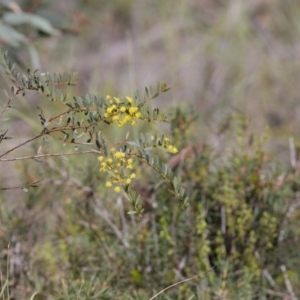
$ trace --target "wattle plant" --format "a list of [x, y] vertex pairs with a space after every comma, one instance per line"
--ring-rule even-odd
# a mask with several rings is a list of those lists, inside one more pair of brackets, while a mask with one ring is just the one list
[[[152, 149], [160, 149], [172, 153], [177, 153], [176, 149], [168, 138], [163, 135], [146, 133], [140, 133], [140, 138], [133, 140], [128, 140], [129, 134], [127, 133], [123, 140], [116, 143], [110, 141], [101, 134], [101, 126], [107, 125], [121, 127], [127, 124], [135, 126], [139, 121], [153, 123], [168, 121], [166, 115], [157, 108], [151, 109], [147, 103], [169, 89], [165, 83], [159, 83], [154, 87], [145, 88], [145, 93], [143, 97], [136, 91], [132, 97], [122, 97], [100, 96], [89, 94], [82, 96], [75, 96], [64, 92], [61, 88], [65, 86], [74, 86], [77, 81], [77, 73], [51, 74], [36, 70], [32, 73], [29, 69], [26, 75], [16, 71], [16, 66], [10, 62], [7, 52], [0, 50], [0, 63], [13, 83], [11, 93], [5, 92], [7, 100], [1, 102], [0, 118], [4, 121], [3, 115], [13, 107], [13, 100], [18, 95], [26, 96], [28, 91], [36, 91], [51, 101], [59, 104], [55, 109], [62, 109], [57, 113], [49, 112], [39, 108], [38, 116], [41, 126], [40, 132], [23, 142], [0, 152], [0, 162], [4, 163], [9, 161], [28, 160], [37, 160], [42, 161], [52, 156], [60, 156], [81, 155], [91, 153], [98, 156], [100, 172], [107, 173], [108, 177], [106, 187], [111, 188], [118, 193], [123, 190], [132, 204], [134, 209], [127, 213], [142, 215], [143, 209], [141, 202], [141, 198], [132, 187], [132, 182], [135, 177], [134, 167], [136, 161], [142, 161], [159, 173], [167, 184], [170, 192], [178, 199], [178, 205], [184, 210], [188, 204], [188, 199], [183, 188], [168, 166], [161, 162], [159, 158], [152, 153]], [[18, 157], [8, 157], [9, 154], [36, 140], [41, 141], [37, 153], [28, 156]], [[59, 141], [65, 146], [71, 144], [74, 148], [66, 152], [43, 153], [43, 143], [46, 139], [48, 143]], [[40, 181], [33, 181], [22, 187], [1, 187], [3, 189], [22, 188], [25, 192], [31, 187], [36, 187]], [[0, 138], [0, 144], [11, 138], [9, 134], [9, 129], [1, 129]]]

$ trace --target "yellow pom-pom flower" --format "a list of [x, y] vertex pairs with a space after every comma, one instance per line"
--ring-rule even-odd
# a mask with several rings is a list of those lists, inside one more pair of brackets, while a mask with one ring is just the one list
[[121, 189], [119, 186], [116, 186], [114, 189], [115, 192], [118, 193], [122, 190]]
[[128, 101], [128, 103], [132, 103], [133, 101], [131, 97], [127, 96], [126, 98]]

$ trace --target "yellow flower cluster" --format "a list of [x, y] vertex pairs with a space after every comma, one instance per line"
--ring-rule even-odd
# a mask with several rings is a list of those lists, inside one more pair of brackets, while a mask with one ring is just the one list
[[109, 100], [110, 106], [107, 107], [104, 116], [106, 118], [108, 118], [111, 123], [117, 122], [119, 127], [120, 127], [126, 124], [126, 123], [130, 123], [132, 125], [136, 125], [136, 119], [140, 119], [142, 116], [141, 112], [139, 110], [138, 106], [132, 106], [133, 100], [131, 97], [125, 97], [125, 101], [121, 101], [120, 99], [116, 97], [112, 97], [108, 95], [106, 98]]
[[178, 149], [175, 147], [171, 145], [168, 145], [166, 149], [167, 149], [168, 152], [173, 153], [174, 153], [174, 154], [178, 152]]
[[[109, 177], [110, 181], [106, 182], [106, 187], [114, 187], [114, 191], [118, 193], [121, 191], [121, 186], [129, 185], [136, 176], [134, 172], [130, 174], [129, 170], [133, 169], [133, 162], [132, 158], [126, 157], [125, 153], [120, 151], [116, 151], [112, 147], [111, 152], [109, 157], [99, 156], [98, 160], [100, 163], [100, 172], [107, 172], [111, 175]], [[124, 172], [120, 173], [120, 167], [123, 167]]]
[[[160, 142], [160, 140], [157, 140], [158, 145], [159, 144], [162, 144], [161, 146], [167, 150], [168, 152], [173, 153], [174, 153], [174, 154], [178, 152], [178, 150], [175, 146], [171, 145], [171, 143], [170, 139], [165, 137], [163, 141], [163, 143]], [[151, 138], [153, 140], [155, 139], [153, 135]]]

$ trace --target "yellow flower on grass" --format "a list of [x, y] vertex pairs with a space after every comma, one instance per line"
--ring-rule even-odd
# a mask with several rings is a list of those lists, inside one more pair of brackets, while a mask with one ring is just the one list
[[120, 119], [119, 124], [118, 126], [121, 127], [122, 126], [131, 120], [132, 120], [132, 116], [128, 115], [126, 115]]
[[117, 193], [119, 193], [121, 190], [122, 189], [118, 186], [114, 188], [114, 191]]
[[126, 107], [122, 106], [121, 108], [120, 106], [120, 112], [124, 113], [126, 111]]
[[111, 187], [112, 185], [112, 183], [110, 182], [106, 182], [106, 187]]
[[98, 159], [99, 163], [100, 162], [105, 158], [103, 156], [99, 156]]
[[138, 111], [135, 115], [136, 118], [141, 118], [142, 114], [139, 112]]
[[120, 159], [125, 157], [125, 153], [121, 152], [117, 151], [119, 152], [114, 153], [114, 157]]
[[118, 117], [120, 116], [116, 115], [112, 117], [112, 121], [116, 121], [120, 118]]
[[132, 101], [133, 101], [131, 97], [127, 96], [126, 98], [128, 101], [128, 103], [132, 103]]
[[128, 169], [132, 169], [133, 167], [132, 163], [133, 165], [133, 160], [132, 159], [128, 159], [127, 161], [127, 165], [126, 168]]
[[108, 114], [112, 114], [116, 109], [117, 108], [115, 104], [113, 104], [113, 105], [107, 108], [106, 111]]
[[173, 153], [177, 153], [178, 152], [177, 148], [171, 145], [170, 144], [167, 148], [168, 152]]
[[129, 114], [132, 115], [136, 115], [134, 114], [138, 111], [138, 107], [136, 106], [134, 107], [130, 107], [129, 110]]

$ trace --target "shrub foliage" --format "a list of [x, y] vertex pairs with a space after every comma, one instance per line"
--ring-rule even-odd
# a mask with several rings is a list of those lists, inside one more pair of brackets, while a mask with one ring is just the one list
[[[172, 283], [188, 278], [195, 278], [161, 294], [162, 299], [188, 299], [194, 295], [200, 299], [258, 299], [278, 296], [295, 298], [298, 292], [299, 269], [295, 247], [286, 248], [288, 244], [296, 245], [299, 241], [299, 231], [297, 225], [297, 170], [282, 166], [267, 151], [268, 131], [260, 136], [251, 135], [247, 119], [240, 115], [229, 116], [207, 143], [193, 143], [197, 137], [197, 122], [192, 110], [182, 107], [174, 108], [168, 117], [158, 109], [151, 109], [147, 103], [169, 88], [163, 83], [145, 89], [143, 97], [137, 92], [131, 97], [96, 96], [92, 95], [72, 96], [69, 90], [63, 91], [62, 87], [75, 85], [77, 73], [51, 74], [28, 70], [27, 74], [17, 73], [15, 65], [11, 64], [6, 53], [1, 51], [0, 62], [13, 85], [1, 107], [0, 117], [2, 122], [0, 141], [1, 146], [0, 159], [1, 166], [14, 161], [25, 179], [17, 186], [2, 187], [0, 214], [2, 250], [9, 246], [2, 256], [9, 264], [2, 263], [3, 272], [9, 279], [4, 285], [15, 299], [39, 292], [34, 299], [109, 299], [147, 299]], [[51, 101], [59, 111], [47, 111], [40, 106], [38, 113], [39, 124], [31, 131], [37, 133], [16, 144], [11, 144], [10, 130], [3, 125], [14, 125], [6, 118], [12, 109], [15, 96], [32, 96], [32, 91]], [[137, 139], [129, 140], [129, 131], [138, 122], [155, 123], [169, 120], [171, 125], [171, 137], [154, 132], [140, 134]], [[108, 130], [112, 127], [125, 136], [122, 141], [114, 142]], [[18, 151], [30, 144], [32, 153], [20, 157]], [[165, 153], [173, 154], [167, 164], [162, 163]], [[147, 165], [156, 171], [150, 174]], [[18, 189], [27, 192], [18, 195]], [[123, 201], [124, 194], [130, 202]], [[186, 194], [190, 195], [189, 206]]]

